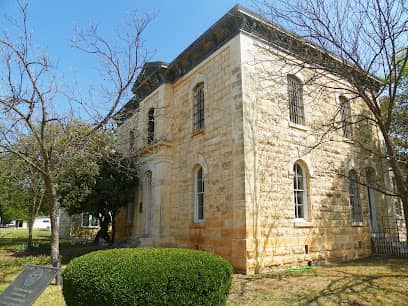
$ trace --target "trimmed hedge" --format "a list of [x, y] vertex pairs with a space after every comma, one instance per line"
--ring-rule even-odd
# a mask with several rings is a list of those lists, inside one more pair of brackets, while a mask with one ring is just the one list
[[98, 251], [73, 259], [63, 272], [63, 295], [68, 306], [87, 305], [190, 305], [225, 305], [232, 279], [232, 267], [226, 260], [216, 255], [206, 252], [187, 249], [153, 248], [141, 248], [139, 249], [115, 249]]

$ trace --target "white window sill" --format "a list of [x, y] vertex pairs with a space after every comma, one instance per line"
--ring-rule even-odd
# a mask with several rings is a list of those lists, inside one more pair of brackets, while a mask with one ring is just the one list
[[364, 226], [363, 222], [352, 222], [352, 226], [355, 227], [363, 227]]
[[194, 130], [192, 131], [191, 136], [192, 137], [203, 134], [205, 134], [205, 130], [203, 127], [202, 129]]
[[343, 139], [342, 137], [343, 142], [351, 144], [354, 144], [354, 141], [352, 139], [343, 137]]
[[308, 221], [304, 219], [296, 219], [294, 222], [294, 227], [301, 228], [308, 228], [315, 227], [315, 223], [312, 221]]
[[205, 228], [205, 224], [203, 219], [202, 221], [194, 221], [194, 222], [190, 224], [190, 228], [194, 229], [194, 228], [198, 229], [203, 228]]
[[289, 124], [289, 127], [299, 130], [304, 131], [309, 131], [310, 129], [310, 127], [304, 125], [298, 124], [291, 122], [287, 123]]

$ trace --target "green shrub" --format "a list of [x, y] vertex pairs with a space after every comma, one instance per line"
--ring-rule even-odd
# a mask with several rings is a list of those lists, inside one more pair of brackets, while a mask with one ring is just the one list
[[224, 305], [228, 296], [232, 278], [232, 267], [226, 260], [216, 255], [206, 252], [186, 249], [142, 248], [140, 249], [116, 249], [93, 252], [72, 260], [63, 272], [63, 295], [68, 306], [75, 305], [192, 305]]

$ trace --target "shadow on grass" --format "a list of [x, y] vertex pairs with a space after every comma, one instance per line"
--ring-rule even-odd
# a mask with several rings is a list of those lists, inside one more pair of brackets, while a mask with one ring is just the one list
[[[94, 244], [76, 245], [72, 245], [69, 243], [61, 243], [60, 246], [60, 250], [61, 264], [64, 265], [68, 264], [72, 259], [86, 254], [94, 251], [104, 249], [104, 248]], [[12, 256], [19, 258], [23, 257], [34, 256], [50, 256], [51, 249], [49, 244], [43, 244], [36, 248], [32, 249], [23, 251], [12, 251]]]
[[324, 266], [318, 269], [313, 274], [309, 274], [311, 279], [315, 277], [325, 278], [329, 283], [321, 288], [316, 288], [302, 298], [300, 304], [305, 305], [324, 305], [328, 304], [351, 305], [378, 305], [388, 301], [392, 304], [404, 305], [408, 305], [408, 293], [406, 289], [408, 270], [408, 258], [370, 257], [334, 265]]
[[[51, 249], [49, 241], [39, 240], [34, 240], [34, 247], [30, 249], [27, 249], [26, 239], [15, 239], [1, 238], [0, 246], [0, 250], [3, 251], [3, 256], [0, 251], [0, 256], [3, 257], [6, 253], [8, 258], [17, 258], [34, 257], [45, 256], [50, 257]], [[104, 248], [94, 244], [77, 245], [73, 245], [69, 242], [60, 242], [60, 248], [61, 264], [64, 265], [68, 264], [73, 258], [78, 257], [93, 251], [99, 250]]]
[[319, 290], [306, 299], [302, 300], [301, 304], [306, 305], [315, 304], [320, 305], [324, 305], [327, 303], [334, 303], [344, 305], [364, 305], [381, 304], [385, 300], [392, 297], [401, 301], [408, 301], [408, 293], [400, 288], [396, 288], [392, 286], [392, 279], [398, 282], [400, 280], [406, 280], [406, 274], [389, 274], [365, 276], [355, 275], [351, 273], [344, 273], [344, 277], [339, 277], [330, 281], [328, 286], [322, 290]]
[[408, 263], [408, 259], [386, 258], [371, 257], [350, 262], [330, 265], [314, 266], [311, 270], [295, 272], [281, 271], [257, 275], [237, 275], [233, 278], [235, 284], [230, 297], [230, 305], [319, 305], [408, 305]]

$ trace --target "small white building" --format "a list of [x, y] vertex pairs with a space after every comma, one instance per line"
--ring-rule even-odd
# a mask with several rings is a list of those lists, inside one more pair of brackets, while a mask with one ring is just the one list
[[[46, 216], [40, 216], [35, 218], [33, 226], [33, 229], [43, 229], [50, 230], [51, 228], [50, 217]], [[26, 229], [28, 228], [28, 222], [25, 220], [14, 220], [9, 223], [9, 227], [13, 228]]]
[[[36, 217], [34, 221], [33, 228], [36, 229], [44, 229], [51, 230], [50, 217], [46, 216], [39, 216], [41, 217]], [[24, 223], [26, 223], [25, 221]]]

